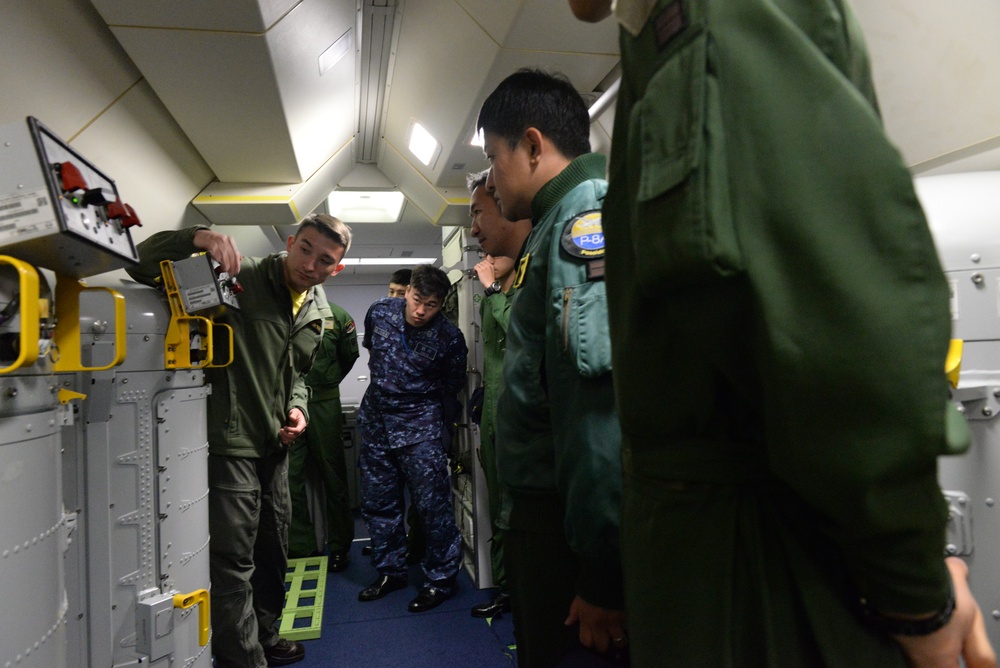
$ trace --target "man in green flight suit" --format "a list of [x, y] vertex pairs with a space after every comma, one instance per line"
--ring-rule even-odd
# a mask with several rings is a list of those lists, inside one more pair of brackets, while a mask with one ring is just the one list
[[531, 70], [521, 70], [503, 80], [483, 104], [476, 126], [484, 132], [484, 150], [491, 167], [487, 183], [507, 220], [531, 219], [533, 228], [519, 256], [508, 329], [503, 378], [496, 409], [496, 442], [499, 479], [510, 493], [511, 511], [504, 542], [504, 560], [511, 597], [519, 667], [551, 666], [591, 649], [605, 654], [624, 638], [625, 626], [618, 537], [621, 484], [620, 435], [614, 403], [604, 285], [600, 209], [606, 189], [604, 157], [590, 152], [588, 112], [580, 96], [566, 79]]
[[[836, 0], [617, 0], [623, 72], [617, 101], [608, 197], [605, 203], [608, 291], [617, 399], [622, 423], [624, 482], [622, 545], [631, 652], [637, 666], [955, 666], [964, 641], [969, 666], [995, 665], [977, 606], [969, 593], [964, 562], [943, 559], [947, 508], [936, 480], [936, 457], [962, 448], [964, 423], [949, 405], [943, 369], [950, 328], [948, 291], [909, 173], [881, 127], [862, 36], [846, 3]], [[576, 15], [594, 21], [611, 13], [611, 0], [569, 0]]]
[[229, 309], [218, 318], [233, 329], [233, 362], [229, 366], [205, 369], [205, 377], [213, 389], [208, 401], [208, 460], [212, 649], [217, 668], [259, 668], [302, 661], [306, 651], [301, 643], [278, 637], [285, 592], [287, 533], [290, 512], [287, 471], [288, 449], [306, 428], [308, 419], [308, 391], [302, 377], [311, 365], [321, 339], [323, 320], [331, 315], [321, 284], [342, 269], [340, 262], [351, 244], [351, 230], [340, 220], [326, 214], [310, 214], [299, 224], [294, 237], [288, 237], [285, 251], [260, 258], [242, 256], [233, 238], [202, 226], [158, 233], [138, 245], [140, 265], [127, 271], [134, 279], [152, 286], [160, 275], [160, 260], [181, 260], [199, 251], [207, 252], [224, 273], [237, 277], [245, 290], [239, 296], [240, 309]]
[[324, 321], [324, 335], [313, 366], [305, 380], [311, 392], [309, 403], [310, 422], [304, 436], [291, 447], [289, 454], [289, 483], [292, 508], [292, 518], [289, 530], [289, 556], [295, 558], [314, 554], [317, 550], [315, 523], [309, 514], [305, 481], [306, 460], [310, 457], [326, 495], [327, 545], [329, 550], [328, 571], [341, 572], [348, 567], [348, 554], [354, 538], [354, 519], [351, 513], [343, 437], [343, 418], [339, 386], [360, 356], [355, 323], [349, 314], [340, 306], [330, 303], [332, 317]]
[[506, 590], [506, 575], [503, 565], [503, 535], [507, 526], [510, 504], [498, 478], [495, 445], [495, 407], [502, 376], [510, 309], [515, 292], [513, 286], [515, 261], [532, 229], [530, 218], [511, 222], [504, 218], [494, 197], [486, 189], [488, 170], [467, 176], [467, 184], [470, 194], [471, 233], [479, 242], [486, 255], [473, 269], [484, 288], [484, 297], [480, 309], [484, 356], [483, 365], [483, 404], [480, 426], [480, 460], [487, 486], [492, 534], [490, 541], [491, 567], [496, 594], [492, 600], [473, 607], [471, 613], [474, 617], [490, 617], [510, 610], [510, 597]]

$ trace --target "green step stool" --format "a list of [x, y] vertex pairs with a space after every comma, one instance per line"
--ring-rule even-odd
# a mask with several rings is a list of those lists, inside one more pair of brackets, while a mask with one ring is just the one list
[[280, 624], [279, 635], [290, 640], [307, 640], [320, 638], [327, 571], [327, 556], [289, 559], [286, 574], [286, 596]]

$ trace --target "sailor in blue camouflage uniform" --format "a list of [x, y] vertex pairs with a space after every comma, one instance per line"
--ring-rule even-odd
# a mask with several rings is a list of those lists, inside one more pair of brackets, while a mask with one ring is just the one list
[[359, 463], [361, 477], [362, 513], [372, 539], [372, 559], [380, 578], [358, 594], [359, 601], [372, 601], [407, 585], [407, 575], [403, 485], [407, 486], [426, 532], [426, 553], [421, 563], [427, 582], [407, 607], [412, 613], [432, 609], [455, 593], [455, 579], [461, 563], [461, 538], [453, 516], [448, 461], [442, 441], [445, 406], [453, 403], [456, 394], [465, 382], [467, 347], [461, 332], [439, 313], [450, 286], [446, 273], [427, 264], [415, 267], [404, 299], [383, 298], [373, 304], [366, 315], [363, 345], [370, 350], [371, 383], [361, 403], [358, 421], [362, 439]]

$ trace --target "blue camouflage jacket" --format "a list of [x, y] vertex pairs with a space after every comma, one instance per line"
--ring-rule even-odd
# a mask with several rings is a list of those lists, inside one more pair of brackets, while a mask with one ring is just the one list
[[377, 446], [392, 449], [442, 437], [444, 400], [451, 400], [465, 383], [467, 348], [463, 335], [456, 327], [440, 314], [423, 327], [415, 328], [406, 323], [404, 313], [407, 300], [387, 297], [379, 300], [370, 307], [365, 319], [363, 346], [369, 350], [370, 384], [361, 403], [358, 421], [366, 433], [366, 441]]

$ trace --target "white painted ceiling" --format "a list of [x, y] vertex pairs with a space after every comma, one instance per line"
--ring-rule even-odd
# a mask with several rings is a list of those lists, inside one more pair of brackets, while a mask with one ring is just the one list
[[[580, 91], [594, 98], [614, 81], [618, 62], [616, 25], [610, 20], [593, 26], [573, 20], [565, 0], [143, 0], [90, 0], [127, 53], [217, 177], [192, 203], [211, 221], [235, 230], [242, 226], [263, 226], [266, 244], [279, 243], [288, 226], [321, 203], [329, 189], [360, 185], [374, 172], [377, 184], [399, 187], [408, 198], [400, 224], [355, 226], [359, 241], [351, 255], [381, 257], [419, 256], [440, 246], [442, 227], [468, 224], [465, 173], [486, 167], [480, 149], [469, 145], [479, 105], [501, 79], [519, 67], [528, 66], [566, 73]], [[1000, 68], [1000, 5], [994, 0], [858, 0], [853, 4], [868, 40], [883, 117], [890, 134], [916, 175], [1000, 168]], [[405, 148], [411, 122], [423, 123], [444, 146], [431, 166], [421, 165]], [[345, 36], [352, 42], [348, 55], [324, 72], [321, 67], [323, 53]], [[606, 148], [612, 111], [595, 124], [594, 145]], [[359, 164], [378, 171], [355, 171]]]
[[[439, 256], [443, 226], [468, 225], [465, 174], [486, 168], [481, 149], [469, 144], [479, 106], [500, 80], [521, 66], [564, 72], [581, 92], [594, 96], [611, 82], [618, 62], [616, 26], [610, 21], [591, 26], [574, 20], [566, 2], [547, 0], [202, 0], [91, 0], [122, 46], [217, 177], [192, 203], [218, 226], [277, 226], [277, 233], [264, 232], [269, 239], [281, 239], [285, 227], [322, 204], [330, 189], [363, 186], [368, 179], [377, 187], [396, 186], [408, 197], [401, 223], [354, 226], [359, 242], [352, 256]], [[429, 166], [422, 165], [405, 147], [413, 121], [421, 122], [442, 144], [440, 156]], [[322, 72], [323, 54], [346, 35], [351, 49], [336, 65]]]

